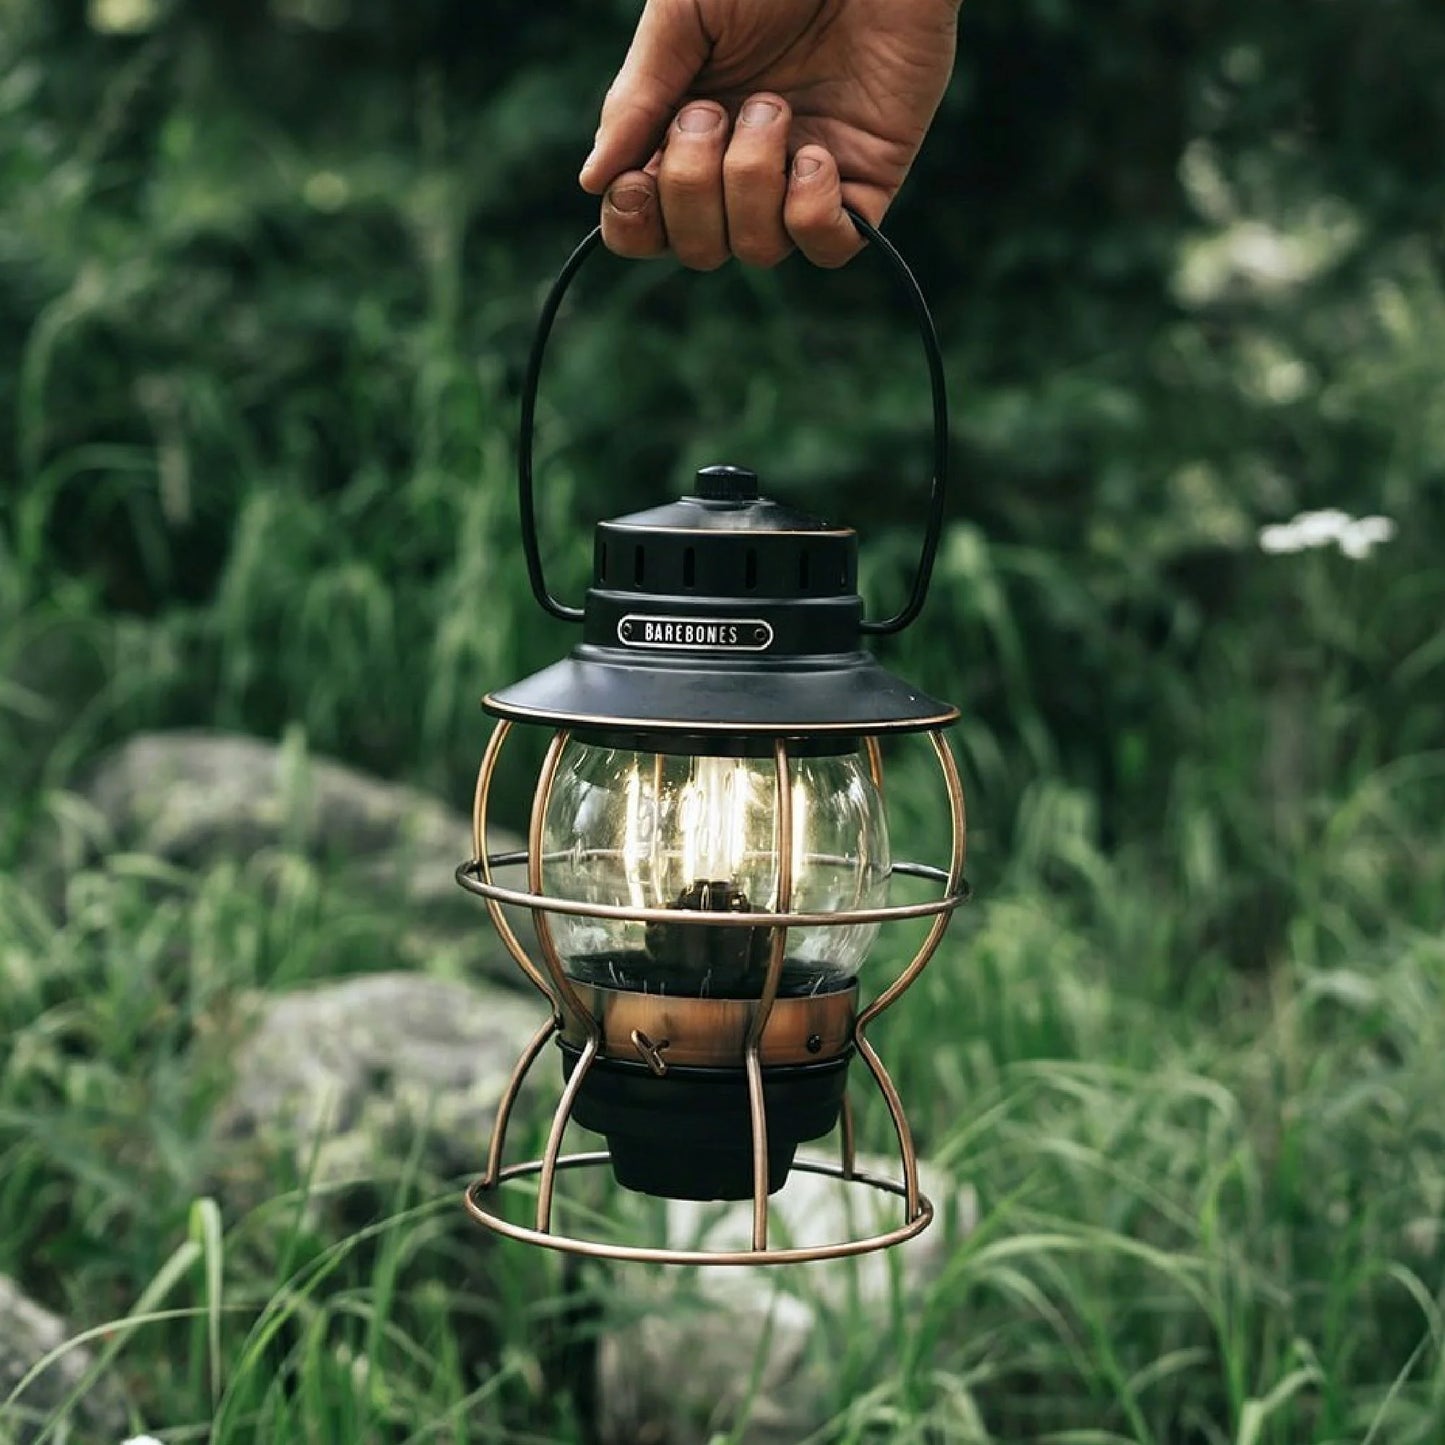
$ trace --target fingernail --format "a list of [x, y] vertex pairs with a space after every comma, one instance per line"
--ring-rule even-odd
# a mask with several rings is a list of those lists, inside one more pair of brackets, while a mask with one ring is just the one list
[[763, 126], [776, 119], [780, 112], [780, 107], [774, 102], [763, 100], [754, 100], [745, 105], [739, 115], [739, 123], [750, 126]]
[[793, 173], [796, 178], [802, 180], [810, 178], [822, 168], [822, 161], [813, 155], [800, 155], [795, 158], [793, 169]]
[[678, 115], [676, 125], [681, 132], [701, 134], [715, 129], [720, 120], [719, 113], [710, 107], [700, 106], [685, 109]]
[[623, 214], [635, 214], [643, 210], [651, 199], [651, 191], [644, 187], [630, 186], [608, 192], [608, 204], [615, 210]]

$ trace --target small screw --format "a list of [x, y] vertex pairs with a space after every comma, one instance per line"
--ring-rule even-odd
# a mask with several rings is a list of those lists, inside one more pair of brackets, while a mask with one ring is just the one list
[[762, 643], [767, 640], [767, 629], [760, 627], [754, 628], [754, 642]]
[[806, 1047], [808, 1052], [814, 1054], [818, 1053], [821, 1049], [823, 1041], [821, 1035], [815, 1033], [808, 1036], [806, 1040]]

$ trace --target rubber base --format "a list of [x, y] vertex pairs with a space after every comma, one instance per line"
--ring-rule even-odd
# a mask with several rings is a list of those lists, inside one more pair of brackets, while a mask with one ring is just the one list
[[[591, 1066], [574, 1103], [574, 1121], [606, 1137], [616, 1180], [624, 1188], [659, 1197], [692, 1200], [741, 1200], [753, 1196], [753, 1149], [747, 1077], [742, 1068], [672, 1067], [661, 1077], [642, 1064], [599, 1058]], [[763, 1087], [767, 1126], [769, 1194], [785, 1183], [799, 1143], [828, 1134], [836, 1125], [845, 1091], [849, 1053], [818, 1064], [764, 1068]], [[564, 1077], [570, 1077], [581, 1054], [579, 1049], [560, 1040]]]

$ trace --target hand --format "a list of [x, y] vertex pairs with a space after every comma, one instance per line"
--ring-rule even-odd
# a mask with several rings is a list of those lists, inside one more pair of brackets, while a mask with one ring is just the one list
[[597, 141], [578, 178], [587, 192], [604, 195], [602, 233], [607, 247], [622, 256], [645, 257], [671, 250], [686, 266], [710, 271], [732, 255], [755, 266], [774, 266], [796, 246], [818, 266], [841, 266], [862, 244], [842, 206], [844, 201], [877, 225], [908, 172], [948, 82], [954, 55], [957, 0], [648, 0], [624, 64], [605, 99]]

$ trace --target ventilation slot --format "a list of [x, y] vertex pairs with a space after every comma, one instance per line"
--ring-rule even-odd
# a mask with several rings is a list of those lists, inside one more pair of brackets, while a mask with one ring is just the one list
[[691, 590], [696, 584], [696, 564], [695, 549], [690, 547], [685, 549], [683, 556], [683, 585]]
[[605, 583], [607, 579], [608, 559], [608, 551], [606, 541], [600, 541], [598, 548], [598, 559], [597, 566], [599, 580]]
[[749, 548], [745, 555], [745, 585], [748, 591], [756, 590], [758, 577], [757, 554], [755, 549]]
[[634, 585], [639, 587], [643, 586], [645, 575], [645, 551], [641, 545], [634, 548], [633, 567], [633, 577]]
[[799, 555], [798, 580], [799, 590], [806, 593], [810, 588], [810, 575], [811, 571], [810, 556], [808, 550], [802, 550]]

